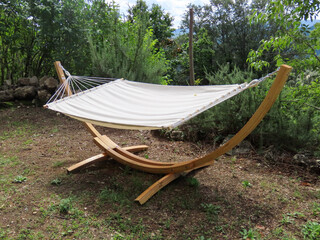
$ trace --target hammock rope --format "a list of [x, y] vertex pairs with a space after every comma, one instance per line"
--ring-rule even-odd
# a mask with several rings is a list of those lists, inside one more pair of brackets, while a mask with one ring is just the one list
[[68, 88], [71, 92], [73, 96], [79, 94], [77, 93], [83, 92], [87, 90], [93, 89], [98, 86], [108, 83], [117, 79], [117, 78], [92, 77], [71, 75], [69, 71], [68, 71], [60, 64], [61, 69], [63, 70], [67, 77], [64, 83], [61, 83], [57, 90], [56, 91], [47, 102], [46, 105], [52, 102], [54, 102], [60, 99], [62, 99], [68, 96], [67, 91]]

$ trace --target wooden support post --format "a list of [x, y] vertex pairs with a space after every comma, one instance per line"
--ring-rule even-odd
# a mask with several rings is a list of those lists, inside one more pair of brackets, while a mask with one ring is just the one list
[[192, 87], [195, 83], [194, 74], [194, 69], [193, 52], [193, 24], [194, 18], [193, 14], [193, 10], [191, 7], [190, 12], [190, 16], [189, 33], [189, 56], [190, 74], [190, 84]]
[[65, 84], [66, 91], [69, 97], [70, 96], [72, 95], [72, 90], [71, 92], [69, 84], [66, 82], [66, 78], [64, 73], [63, 70], [60, 65], [61, 65], [60, 61], [56, 61], [55, 63], [54, 61], [54, 65], [59, 79], [61, 84]]

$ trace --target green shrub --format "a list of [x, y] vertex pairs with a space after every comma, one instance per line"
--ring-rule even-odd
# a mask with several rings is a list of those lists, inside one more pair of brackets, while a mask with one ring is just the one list
[[111, 11], [105, 21], [111, 23], [107, 25], [98, 32], [93, 33], [89, 38], [91, 56], [94, 74], [97, 76], [101, 76], [119, 78], [125, 78], [134, 81], [158, 83], [166, 83], [166, 79], [163, 75], [167, 72], [168, 64], [164, 52], [156, 47], [157, 40], [153, 40], [153, 30], [145, 28], [145, 24], [141, 23], [138, 19], [134, 22], [123, 22], [119, 17], [119, 13]]
[[59, 206], [59, 210], [61, 214], [67, 214], [72, 208], [72, 200], [71, 198], [67, 198], [65, 199], [61, 199]]
[[[310, 75], [313, 79], [311, 80], [305, 76], [299, 78], [292, 74], [278, 99], [264, 119], [248, 138], [253, 144], [260, 147], [272, 145], [296, 151], [302, 148], [308, 148], [312, 150], [316, 153], [320, 151], [319, 147], [320, 137], [320, 110], [316, 107], [320, 105], [320, 79], [319, 75]], [[189, 131], [185, 136], [192, 136], [198, 139], [205, 139], [213, 141], [219, 141], [229, 135], [234, 134], [242, 128], [244, 124], [248, 121], [265, 97], [274, 79], [269, 79], [259, 84], [259, 86], [245, 91], [230, 99], [216, 106], [201, 114], [189, 122], [185, 128]], [[242, 71], [237, 68], [230, 69], [229, 65], [220, 66], [220, 70], [215, 73], [207, 73], [207, 78], [210, 84], [236, 84], [250, 81], [255, 78], [253, 73], [249, 71]]]

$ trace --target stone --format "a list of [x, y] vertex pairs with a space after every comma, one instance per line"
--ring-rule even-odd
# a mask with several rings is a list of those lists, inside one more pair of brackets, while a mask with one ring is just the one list
[[40, 88], [44, 88], [45, 85], [44, 84], [45, 80], [50, 77], [46, 76], [43, 76], [43, 77], [39, 79], [39, 86]]
[[52, 94], [47, 91], [48, 90], [43, 89], [42, 90], [38, 90], [37, 92], [38, 96], [38, 100], [39, 99], [41, 103], [45, 103], [49, 100], [52, 95]]
[[183, 140], [184, 136], [184, 133], [181, 131], [175, 130], [170, 133], [170, 138], [174, 140], [179, 141]]
[[[250, 153], [253, 148], [250, 142], [245, 140], [241, 142], [240, 142], [237, 146], [227, 152], [226, 151], [226, 155], [231, 156], [239, 154], [246, 154]], [[221, 145], [219, 146], [222, 146], [228, 142], [232, 137], [233, 136], [227, 136], [223, 141]]]
[[13, 90], [3, 90], [5, 91], [0, 91], [0, 102], [2, 102], [13, 101], [14, 99]]
[[30, 85], [30, 78], [19, 78], [17, 82], [18, 86], [26, 86]]
[[56, 89], [58, 85], [58, 81], [52, 77], [47, 78], [44, 82], [44, 87], [48, 90], [50, 91], [48, 92], [54, 92]]
[[8, 80], [4, 80], [4, 85], [10, 87], [12, 86], [12, 80], [10, 79], [6, 79]]
[[299, 154], [295, 154], [293, 157], [293, 159], [298, 165], [302, 165], [307, 166], [308, 159], [306, 155], [302, 153], [297, 153]]
[[14, 97], [19, 100], [32, 100], [36, 95], [36, 88], [33, 86], [22, 86], [24, 87], [19, 87], [15, 89], [14, 93]]
[[250, 142], [245, 140], [243, 141], [234, 149], [233, 154], [245, 154], [250, 153], [253, 148]]
[[31, 77], [29, 81], [29, 85], [34, 86], [38, 86], [39, 82], [38, 78], [36, 76], [32, 76], [34, 77]]
[[0, 90], [7, 90], [12, 89], [13, 85], [12, 87], [12, 80], [10, 79], [6, 80], [5, 79], [2, 86], [0, 86], [2, 88]]

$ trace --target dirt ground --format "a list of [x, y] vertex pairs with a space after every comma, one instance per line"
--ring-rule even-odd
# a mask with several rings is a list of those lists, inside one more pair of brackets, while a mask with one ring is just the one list
[[[283, 153], [277, 162], [271, 163], [253, 150], [245, 155], [222, 156], [211, 166], [191, 173], [174, 181], [154, 196], [143, 206], [133, 200], [161, 176], [135, 171], [112, 160], [107, 161], [97, 166], [92, 166], [77, 174], [66, 174], [67, 167], [101, 152], [81, 123], [62, 115], [39, 107], [18, 106], [0, 109], [0, 239], [200, 239], [319, 239], [320, 233], [320, 179], [318, 175], [310, 173], [304, 168], [290, 164], [291, 156]], [[121, 146], [128, 146], [145, 144], [151, 147], [138, 155], [161, 161], [182, 161], [202, 155], [213, 150], [214, 146], [209, 144], [177, 141], [169, 140], [149, 131], [133, 131], [99, 128], [101, 132], [107, 135]], [[312, 236], [312, 231], [319, 235]]]

